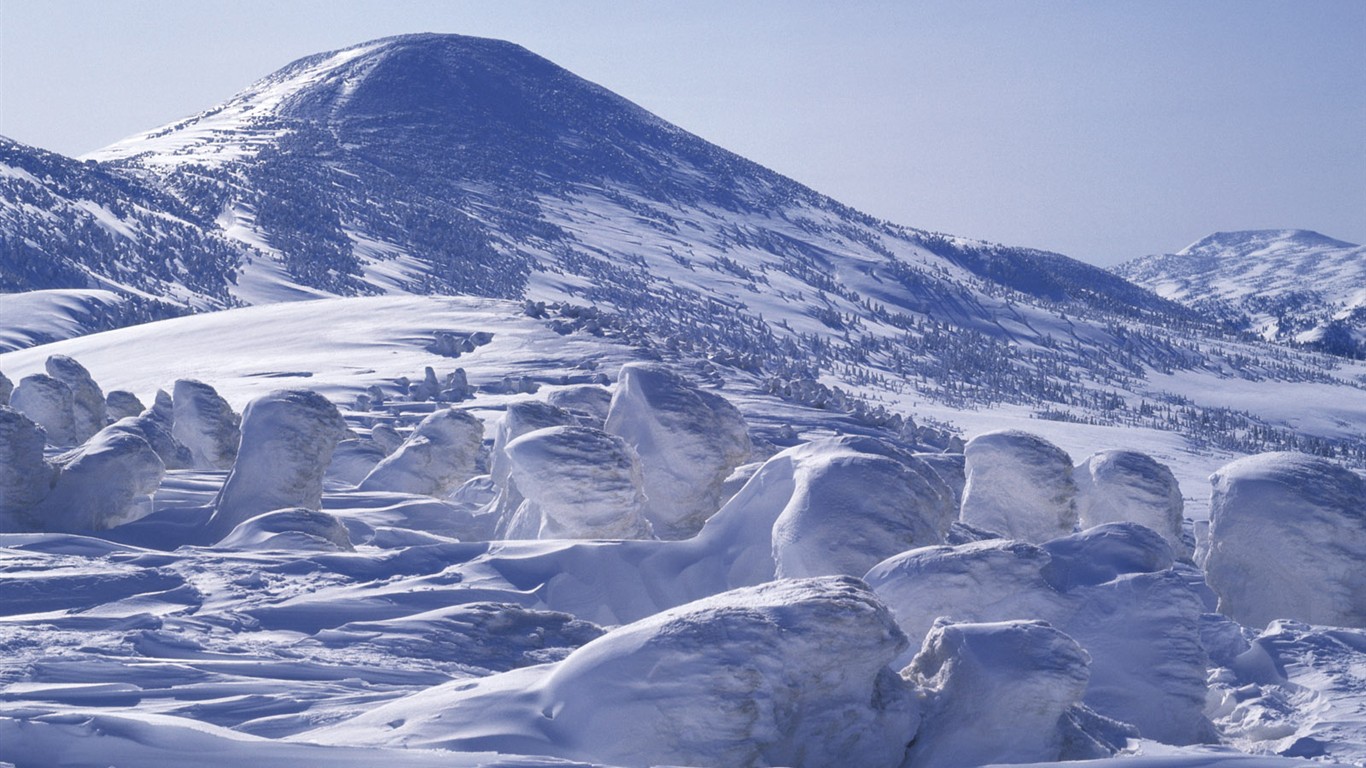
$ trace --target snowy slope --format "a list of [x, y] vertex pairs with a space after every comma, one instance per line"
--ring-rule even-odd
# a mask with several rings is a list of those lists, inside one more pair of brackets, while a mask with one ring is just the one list
[[1141, 257], [1114, 268], [1116, 273], [1164, 297], [1245, 325], [1252, 332], [1271, 341], [1303, 344], [1329, 352], [1361, 357], [1366, 354], [1366, 248], [1305, 230], [1266, 230], [1215, 233], [1174, 254]]

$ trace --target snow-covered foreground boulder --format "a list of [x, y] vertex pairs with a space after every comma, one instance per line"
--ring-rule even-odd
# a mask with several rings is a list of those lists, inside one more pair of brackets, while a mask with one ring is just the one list
[[335, 446], [346, 433], [346, 425], [335, 406], [319, 394], [306, 390], [280, 390], [256, 399], [249, 403], [244, 413], [241, 446], [234, 465], [217, 499], [209, 525], [214, 536], [224, 536], [244, 522], [258, 515], [275, 510], [298, 507], [317, 510], [320, 506], [323, 477]]
[[1089, 681], [1089, 656], [1072, 638], [1043, 622], [1016, 621], [995, 623], [935, 625], [914, 660], [903, 674], [923, 690], [926, 701], [921, 728], [910, 750], [905, 768], [963, 768], [991, 764], [1094, 758], [1112, 754], [1124, 743], [1112, 744], [1104, 737], [1124, 735], [1111, 725], [1108, 732], [1088, 733], [1085, 727], [1101, 720], [1078, 706]]
[[1091, 455], [1074, 470], [1074, 479], [1077, 489], [1077, 510], [1081, 528], [1090, 528], [1104, 523], [1129, 521], [1141, 524], [1161, 534], [1178, 557], [1188, 560], [1192, 554], [1182, 535], [1183, 501], [1179, 484], [1169, 468], [1143, 453], [1124, 450], [1110, 450]]
[[114, 431], [102, 431], [81, 446], [54, 459], [59, 471], [51, 492], [37, 505], [34, 514], [41, 529], [51, 531], [101, 531], [152, 513], [152, 495], [157, 489], [165, 472], [164, 464], [144, 439], [136, 435]]
[[482, 422], [467, 411], [451, 408], [435, 411], [424, 419], [401, 446], [377, 465], [360, 484], [360, 490], [397, 492], [440, 497], [450, 493], [476, 474], [476, 464], [484, 430]]
[[45, 362], [45, 369], [49, 375], [67, 385], [73, 396], [73, 423], [75, 442], [83, 442], [104, 427], [106, 423], [106, 411], [105, 396], [86, 368], [74, 359], [64, 355], [51, 355]]
[[56, 470], [44, 461], [44, 435], [35, 422], [16, 410], [0, 405], [0, 531], [35, 530], [38, 522], [28, 513], [50, 492]]
[[914, 643], [925, 637], [939, 617], [968, 622], [1043, 620], [1069, 635], [1088, 651], [1094, 663], [1084, 702], [1101, 714], [1136, 725], [1145, 736], [1177, 745], [1205, 741], [1213, 736], [1203, 713], [1207, 659], [1200, 643], [1201, 601], [1185, 577], [1173, 570], [1171, 550], [1158, 534], [1133, 523], [1104, 525], [1038, 546], [1025, 542], [996, 540], [912, 550], [879, 563], [865, 577]]
[[606, 431], [621, 436], [638, 454], [645, 472], [646, 512], [657, 536], [664, 539], [683, 539], [698, 533], [703, 523], [721, 507], [721, 486], [733, 469], [746, 461], [752, 451], [747, 425], [739, 411], [721, 396], [698, 389], [663, 365], [635, 362], [622, 367], [605, 426]]
[[521, 436], [533, 431], [559, 426], [567, 426], [574, 423], [573, 416], [561, 408], [538, 401], [522, 401], [509, 404], [496, 429], [489, 464], [491, 480], [499, 493], [490, 514], [495, 515], [500, 531], [505, 530], [523, 501], [520, 491], [508, 482], [512, 465], [506, 451], [508, 445]]
[[226, 470], [233, 466], [241, 436], [241, 418], [212, 386], [193, 380], [177, 380], [173, 390], [173, 437], [190, 450], [194, 468]]
[[506, 445], [504, 451], [510, 465], [508, 479], [523, 500], [508, 521], [505, 532], [506, 538], [557, 539], [651, 539], [651, 528], [643, 513], [644, 497], [640, 466], [635, 454], [622, 439], [590, 427], [553, 427], [524, 434]]
[[995, 532], [1006, 538], [1038, 543], [1071, 533], [1077, 524], [1072, 461], [1066, 452], [1040, 437], [1026, 432], [1008, 430], [987, 433], [971, 439], [965, 448], [966, 481], [962, 497], [961, 520], [971, 525]]
[[886, 665], [907, 645], [891, 616], [861, 582], [844, 577], [777, 582], [721, 594], [664, 612], [609, 632], [553, 664], [439, 686], [377, 708], [352, 720], [303, 735], [310, 740], [558, 756], [625, 766], [676, 765], [888, 766], [900, 766], [919, 719], [911, 688]]
[[80, 442], [76, 437], [73, 396], [69, 387], [59, 380], [45, 374], [32, 374], [21, 379], [11, 395], [9, 405], [44, 429], [47, 444], [57, 446], [71, 446]]
[[716, 572], [724, 582], [722, 589], [758, 584], [779, 576], [860, 575], [881, 559], [913, 547], [942, 542], [952, 520], [951, 492], [929, 467], [887, 443], [870, 438], [844, 437], [819, 440], [784, 450], [768, 460], [707, 524], [692, 543], [705, 563], [694, 570]]
[[322, 551], [354, 551], [346, 528], [336, 516], [316, 510], [301, 508], [291, 508], [268, 512], [249, 519], [237, 526], [216, 545], [223, 548], [251, 550], [283, 550], [295, 552]]
[[1208, 552], [1204, 565], [1210, 587], [1218, 594], [1220, 612], [1249, 627], [1259, 628], [1278, 618], [1332, 626], [1366, 627], [1366, 480], [1328, 460], [1295, 453], [1269, 453], [1240, 459], [1223, 467], [1213, 474]]

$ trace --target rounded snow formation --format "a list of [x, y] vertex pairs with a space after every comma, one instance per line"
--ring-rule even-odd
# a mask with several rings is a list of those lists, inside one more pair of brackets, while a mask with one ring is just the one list
[[364, 479], [389, 453], [382, 445], [373, 440], [360, 438], [343, 440], [336, 447], [325, 475], [326, 479], [340, 482], [355, 486], [360, 484]]
[[1016, 621], [995, 623], [936, 624], [926, 638], [923, 647], [903, 674], [921, 689], [927, 700], [920, 729], [908, 753], [907, 767], [960, 768], [1001, 763], [1052, 762], [1067, 758], [1069, 712], [1080, 703], [1089, 679], [1089, 656], [1072, 638], [1042, 621]]
[[[697, 546], [708, 553], [709, 569], [718, 569], [724, 588], [745, 587], [774, 579], [781, 566], [783, 575], [860, 575], [880, 559], [916, 546], [942, 542], [954, 516], [950, 492], [933, 471], [906, 452], [873, 438], [847, 436], [817, 440], [784, 450], [767, 460], [707, 524], [695, 539]], [[881, 489], [884, 482], [890, 493], [869, 493], [870, 488]]]
[[722, 486], [729, 473], [747, 460], [752, 450], [747, 425], [741, 413], [723, 397], [698, 389], [662, 364], [632, 363], [623, 366], [605, 424], [606, 431], [621, 436], [639, 454], [644, 471], [647, 515], [657, 536], [663, 539], [682, 539], [694, 536], [721, 505]]
[[1103, 715], [1136, 725], [1144, 736], [1175, 744], [1201, 743], [1214, 737], [1204, 713], [1207, 659], [1200, 641], [1200, 617], [1205, 607], [1185, 576], [1173, 569], [1171, 550], [1159, 535], [1135, 523], [1104, 525], [1038, 546], [1023, 542], [997, 540], [914, 550], [892, 557], [873, 568], [865, 578], [914, 643], [928, 635], [937, 618], [973, 622], [1043, 620], [1074, 638], [1092, 657], [1092, 672], [1084, 703]]
[[778, 579], [831, 575], [861, 576], [884, 558], [913, 548], [942, 543], [957, 513], [947, 487], [933, 470], [912, 456], [881, 455], [864, 451], [872, 445], [871, 440], [858, 438], [834, 443], [830, 452], [801, 451], [794, 465], [794, 491], [772, 527], [772, 550]]
[[280, 390], [255, 399], [248, 404], [243, 417], [241, 447], [234, 465], [215, 503], [215, 509], [209, 523], [210, 531], [222, 537], [247, 520], [267, 512], [288, 508], [318, 509], [321, 504], [322, 480], [336, 445], [347, 433], [345, 422], [334, 405], [321, 395], [308, 390]]
[[454, 681], [393, 702], [352, 720], [308, 735], [409, 747], [545, 755], [622, 766], [671, 765], [722, 766], [761, 765], [899, 767], [919, 722], [917, 705], [910, 687], [886, 665], [907, 645], [891, 616], [860, 581], [840, 577], [782, 581], [715, 595], [618, 628], [572, 652], [564, 661], [473, 680]]
[[387, 423], [377, 423], [370, 430], [370, 439], [381, 447], [386, 455], [390, 455], [401, 446], [403, 439], [393, 427]]
[[29, 513], [50, 491], [56, 470], [44, 461], [45, 436], [37, 424], [21, 413], [9, 407], [0, 405], [0, 531], [23, 531], [37, 529], [37, 521]]
[[137, 435], [113, 431], [102, 431], [81, 446], [55, 459], [59, 472], [52, 490], [36, 507], [35, 516], [43, 530], [69, 532], [106, 530], [152, 513], [152, 495], [158, 488], [165, 472], [163, 463], [146, 441]]
[[177, 380], [173, 390], [173, 437], [190, 450], [194, 468], [225, 470], [232, 468], [241, 438], [241, 419], [226, 401], [209, 385], [193, 380]]
[[184, 469], [193, 467], [193, 456], [188, 448], [175, 439], [173, 432], [173, 407], [170, 397], [163, 390], [158, 392], [153, 406], [134, 417], [121, 418], [105, 429], [119, 431], [135, 434], [145, 439], [162, 460], [167, 470]]
[[[504, 415], [496, 429], [489, 467], [492, 480], [500, 489], [505, 489], [511, 468], [511, 463], [506, 453], [507, 444], [530, 432], [551, 427], [573, 425], [575, 421], [571, 414], [558, 407], [539, 401], [521, 401], [508, 404]], [[505, 514], [510, 515], [521, 502], [521, 497], [504, 495], [505, 500], [502, 504]]]
[[513, 440], [504, 448], [510, 465], [510, 480], [524, 499], [507, 524], [506, 539], [651, 539], [651, 528], [643, 513], [644, 497], [641, 469], [634, 452], [621, 438], [593, 428], [561, 426], [533, 431]]
[[114, 422], [124, 418], [139, 416], [145, 410], [145, 406], [133, 393], [121, 390], [113, 390], [106, 394], [105, 401], [107, 418]]
[[247, 550], [322, 551], [354, 551], [347, 529], [335, 515], [307, 508], [289, 508], [265, 513], [249, 519], [236, 526], [228, 535], [218, 542], [217, 547]]
[[589, 384], [566, 387], [554, 390], [546, 396], [549, 404], [573, 413], [584, 424], [601, 428], [605, 423], [609, 411], [612, 398], [612, 392], [603, 386]]
[[966, 480], [965, 456], [961, 453], [914, 453], [915, 457], [931, 467], [952, 492], [955, 509], [960, 509]]
[[73, 395], [69, 387], [59, 380], [45, 374], [33, 374], [23, 378], [15, 388], [9, 402], [10, 406], [36, 423], [45, 431], [47, 444], [55, 446], [70, 446], [79, 442], [76, 437]]
[[1077, 490], [1076, 504], [1081, 528], [1090, 528], [1105, 523], [1129, 521], [1141, 524], [1159, 533], [1182, 559], [1189, 560], [1192, 552], [1182, 536], [1183, 502], [1180, 487], [1171, 469], [1144, 453], [1124, 450], [1111, 450], [1093, 454], [1075, 468], [1073, 475]]
[[446, 496], [477, 474], [476, 464], [484, 433], [483, 423], [467, 411], [448, 408], [428, 415], [400, 447], [378, 464], [359, 485], [359, 490], [395, 492], [441, 497]]
[[92, 436], [106, 425], [106, 409], [105, 396], [86, 368], [74, 359], [64, 355], [52, 355], [45, 361], [45, 369], [50, 376], [61, 381], [69, 387], [73, 396], [73, 424], [75, 443], [83, 442]]
[[1261, 454], [1234, 461], [1213, 473], [1208, 554], [1204, 565], [1209, 585], [1219, 597], [1219, 612], [1249, 627], [1259, 628], [1276, 619], [1291, 619], [1318, 625], [1366, 628], [1366, 480], [1326, 459], [1285, 452]]
[[962, 499], [961, 520], [971, 525], [993, 531], [1007, 538], [1038, 543], [1072, 533], [1077, 523], [1072, 461], [1066, 452], [1041, 437], [1021, 431], [1006, 430], [986, 433], [970, 440], [964, 449], [966, 478]]

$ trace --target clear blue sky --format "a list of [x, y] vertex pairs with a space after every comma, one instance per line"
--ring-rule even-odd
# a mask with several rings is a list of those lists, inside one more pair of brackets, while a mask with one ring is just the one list
[[0, 134], [73, 156], [206, 108], [297, 57], [392, 34], [423, 31], [453, 32], [513, 40], [702, 136], [868, 212], [906, 225], [1063, 252], [1099, 264], [1178, 248], [1215, 230], [1303, 227], [1362, 244], [1366, 234], [1366, 0], [904, 0], [889, 2], [775, 0], [646, 2], [351, 0], [0, 0]]

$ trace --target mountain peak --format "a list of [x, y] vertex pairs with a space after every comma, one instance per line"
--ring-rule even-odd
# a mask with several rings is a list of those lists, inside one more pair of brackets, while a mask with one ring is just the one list
[[1312, 230], [1300, 229], [1269, 229], [1221, 232], [1217, 232], [1203, 238], [1177, 252], [1177, 256], [1206, 255], [1218, 255], [1239, 256], [1272, 248], [1279, 250], [1313, 248], [1351, 248], [1357, 245], [1328, 237]]

